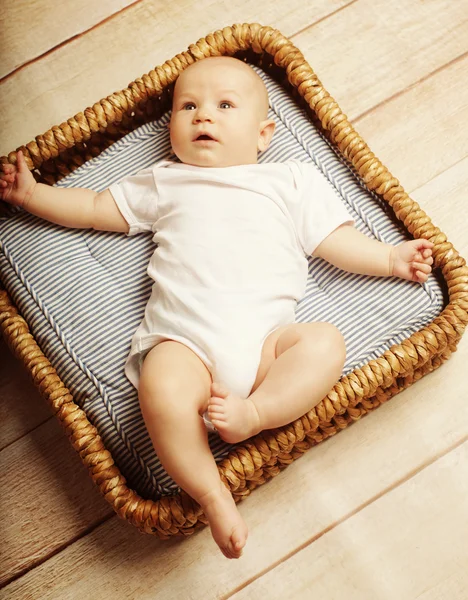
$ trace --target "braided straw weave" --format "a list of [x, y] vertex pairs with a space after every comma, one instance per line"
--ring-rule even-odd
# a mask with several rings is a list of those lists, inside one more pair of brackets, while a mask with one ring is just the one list
[[[284, 86], [324, 132], [368, 187], [385, 200], [413, 237], [428, 239], [434, 243], [434, 266], [440, 269], [447, 288], [448, 302], [443, 311], [432, 323], [370, 362], [341, 379], [320, 403], [300, 419], [279, 429], [266, 431], [238, 445], [219, 466], [220, 476], [237, 501], [274, 476], [310, 448], [341, 430], [442, 364], [454, 351], [468, 321], [468, 270], [465, 262], [444, 235], [408, 195], [356, 132], [332, 97], [327, 92], [298, 49], [276, 30], [256, 24], [236, 24], [208, 35], [182, 53], [133, 82], [125, 89], [111, 95], [36, 138], [21, 149], [37, 180], [52, 184], [141, 124], [159, 117], [170, 107], [172, 85], [180, 73], [193, 62], [209, 56], [232, 55], [261, 67]], [[190, 535], [200, 523], [207, 522], [199, 506], [184, 492], [155, 501], [144, 499], [129, 488], [97, 431], [74, 401], [70, 393], [36, 343], [25, 321], [19, 314], [4, 290], [0, 290], [0, 325], [7, 342], [14, 353], [27, 367], [40, 391], [52, 407], [105, 499], [110, 503], [118, 515], [146, 533], [154, 533], [164, 539], [176, 534]], [[1, 163], [16, 163], [16, 151], [0, 159]]]

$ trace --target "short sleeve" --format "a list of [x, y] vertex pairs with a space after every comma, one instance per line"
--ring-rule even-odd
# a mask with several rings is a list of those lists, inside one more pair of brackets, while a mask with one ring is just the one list
[[154, 167], [142, 170], [134, 175], [125, 178], [119, 182], [111, 185], [109, 189], [121, 213], [129, 225], [129, 235], [152, 230], [153, 225], [157, 219], [157, 191], [154, 176]]
[[300, 242], [306, 255], [312, 255], [315, 250], [326, 237], [342, 224], [353, 224], [354, 220], [346, 208], [342, 199], [334, 187], [313, 163], [302, 163], [288, 160], [287, 164], [292, 173], [295, 189], [293, 194], [285, 201], [293, 219]]

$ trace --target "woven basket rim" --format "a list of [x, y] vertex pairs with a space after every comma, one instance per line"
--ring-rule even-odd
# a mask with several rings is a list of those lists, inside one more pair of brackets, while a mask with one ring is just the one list
[[[194, 62], [210, 56], [234, 55], [247, 50], [267, 56], [284, 72], [289, 82], [317, 117], [331, 141], [368, 187], [392, 207], [397, 217], [414, 237], [428, 239], [434, 243], [435, 266], [440, 268], [447, 285], [449, 300], [441, 313], [431, 323], [360, 368], [343, 377], [317, 406], [295, 422], [276, 430], [270, 430], [239, 444], [218, 466], [220, 476], [237, 501], [277, 473], [306, 450], [362, 416], [444, 362], [455, 348], [468, 322], [468, 270], [465, 262], [444, 235], [414, 201], [410, 199], [397, 180], [371, 151], [349, 122], [336, 102], [325, 89], [299, 50], [276, 29], [256, 23], [243, 23], [218, 30], [190, 45], [187, 51], [177, 55], [131, 83], [125, 89], [110, 95], [0, 159], [0, 163], [15, 163], [17, 150], [22, 149], [30, 169], [38, 169], [44, 161], [60, 156], [60, 152], [86, 140], [105, 125], [113, 124], [111, 113], [117, 124], [124, 110], [129, 112], [136, 108], [142, 97], [161, 96], [184, 69]], [[199, 506], [182, 491], [155, 501], [143, 499], [130, 488], [96, 430], [79, 407], [32, 336], [26, 322], [18, 313], [6, 291], [0, 291], [0, 323], [4, 337], [15, 354], [27, 367], [40, 391], [52, 407], [101, 492], [119, 516], [128, 520], [142, 531], [164, 538], [177, 534], [190, 535], [199, 524], [207, 522]]]

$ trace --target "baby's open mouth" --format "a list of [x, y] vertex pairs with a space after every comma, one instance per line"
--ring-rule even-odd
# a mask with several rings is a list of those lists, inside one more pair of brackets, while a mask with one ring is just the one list
[[216, 141], [213, 137], [208, 134], [200, 134], [193, 140], [196, 141], [200, 141], [204, 140], [211, 141]]

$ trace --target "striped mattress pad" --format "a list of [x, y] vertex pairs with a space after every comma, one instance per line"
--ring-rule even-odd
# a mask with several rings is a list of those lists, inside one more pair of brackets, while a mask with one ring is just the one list
[[[79, 405], [95, 426], [129, 485], [143, 497], [154, 499], [177, 492], [178, 488], [159, 463], [142, 418], [136, 391], [124, 375], [124, 367], [132, 336], [142, 318], [152, 283], [145, 271], [154, 249], [151, 232], [131, 237], [118, 233], [65, 229], [13, 208], [0, 222], [0, 273], [2, 282], [31, 329], [33, 336]], [[343, 332], [347, 347], [347, 358], [342, 375], [380, 356], [393, 345], [401, 342], [430, 322], [442, 311], [444, 300], [441, 287], [433, 273], [424, 285], [392, 278], [371, 277], [344, 272], [318, 258], [310, 258], [306, 294], [296, 308], [296, 322], [325, 321], [333, 323]], [[385, 203], [367, 189], [279, 84], [257, 69], [266, 82], [270, 97], [270, 117], [276, 120], [277, 128], [270, 148], [260, 156], [260, 162], [280, 162], [291, 158], [313, 163], [337, 190], [360, 231], [371, 237], [395, 245], [407, 239], [408, 234]], [[141, 126], [60, 181], [57, 187], [87, 187], [98, 191], [165, 158], [172, 158], [167, 124], [171, 114], [166, 114], [159, 120]], [[217, 462], [221, 461], [233, 447], [210, 433], [210, 446]]]

